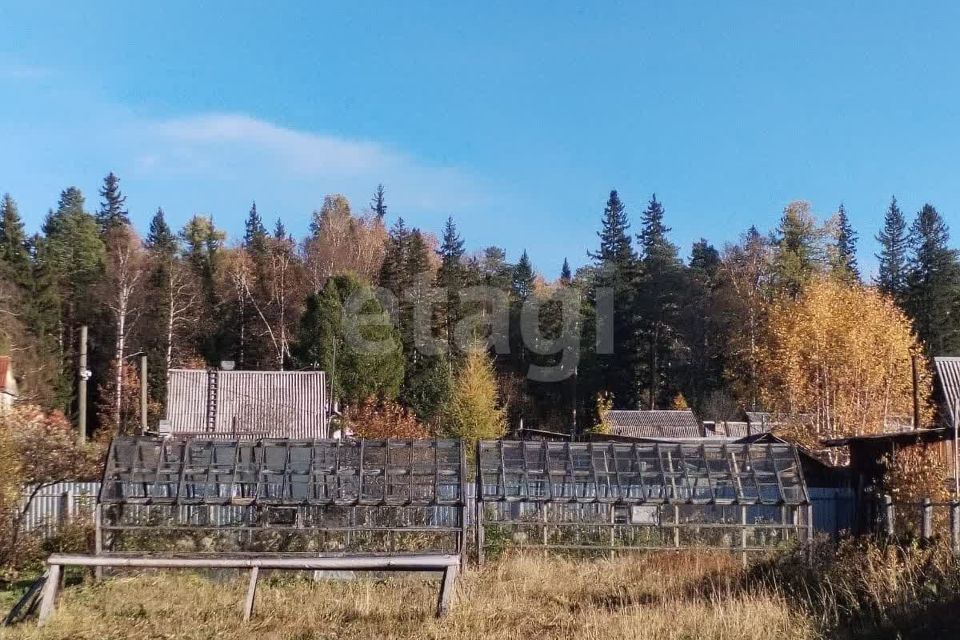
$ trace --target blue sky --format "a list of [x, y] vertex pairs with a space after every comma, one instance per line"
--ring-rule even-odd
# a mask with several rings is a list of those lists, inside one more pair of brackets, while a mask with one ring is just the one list
[[564, 257], [579, 266], [595, 244], [599, 218], [609, 188], [618, 188], [635, 220], [653, 191], [664, 202], [673, 237], [686, 255], [692, 242], [703, 236], [720, 246], [752, 224], [768, 230], [791, 199], [808, 199], [823, 218], [843, 201], [861, 237], [860, 258], [867, 272], [875, 269], [873, 238], [892, 193], [911, 216], [926, 200], [935, 204], [954, 228], [960, 226], [960, 73], [960, 5], [953, 3], [692, 3], [277, 3], [83, 3], [21, 2], [0, 6], [0, 191], [11, 191], [32, 230], [66, 185], [78, 185], [94, 208], [98, 183], [109, 170], [120, 175], [133, 219], [142, 228], [159, 205], [178, 226], [194, 213], [208, 213], [235, 235], [253, 199], [266, 218], [282, 217], [290, 230], [302, 234], [325, 193], [343, 192], [360, 208], [381, 180], [386, 186], [391, 214], [434, 232], [453, 214], [471, 250], [499, 243], [514, 260], [525, 247], [539, 270], [554, 278]]

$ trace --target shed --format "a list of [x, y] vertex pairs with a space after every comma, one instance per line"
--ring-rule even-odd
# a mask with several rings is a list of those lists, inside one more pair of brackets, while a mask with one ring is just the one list
[[11, 356], [0, 356], [0, 410], [5, 410], [11, 408], [19, 396], [18, 384], [14, 376]]
[[829, 447], [847, 447], [849, 451], [851, 477], [855, 487], [860, 494], [871, 491], [881, 483], [885, 470], [884, 460], [888, 456], [895, 456], [899, 450], [921, 446], [933, 451], [949, 469], [954, 469], [953, 446], [954, 430], [947, 428], [933, 428], [887, 433], [869, 434], [829, 440], [825, 440], [823, 444]]
[[608, 412], [607, 419], [611, 426], [611, 434], [633, 437], [658, 438], [695, 438], [704, 436], [703, 430], [692, 410], [612, 410]]
[[235, 438], [296, 438], [307, 439], [328, 437], [328, 414], [325, 373], [317, 371], [240, 371], [172, 369], [169, 374], [166, 420], [161, 424], [161, 433], [167, 435], [198, 435]]

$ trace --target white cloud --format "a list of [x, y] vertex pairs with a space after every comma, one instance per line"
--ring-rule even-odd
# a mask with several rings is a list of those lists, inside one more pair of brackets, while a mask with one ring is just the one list
[[211, 113], [168, 120], [138, 124], [133, 133], [140, 143], [136, 166], [144, 174], [216, 179], [225, 181], [258, 182], [268, 178], [306, 182], [347, 193], [358, 189], [367, 194], [379, 181], [388, 184], [395, 204], [428, 211], [438, 211], [453, 205], [475, 205], [486, 198], [487, 189], [482, 188], [479, 179], [457, 168], [432, 164], [378, 142], [293, 129], [241, 114]]
[[0, 78], [15, 80], [30, 80], [41, 79], [49, 77], [52, 73], [51, 69], [38, 65], [15, 62], [6, 62], [0, 61]]

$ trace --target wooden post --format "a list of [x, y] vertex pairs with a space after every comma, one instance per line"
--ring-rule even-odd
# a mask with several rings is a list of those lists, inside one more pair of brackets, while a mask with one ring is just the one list
[[42, 627], [54, 610], [58, 591], [60, 585], [61, 565], [53, 564], [49, 566], [42, 592], [42, 596], [38, 619], [38, 626]]
[[673, 529], [674, 545], [676, 548], [680, 548], [680, 541], [679, 518], [679, 506], [675, 504], [673, 509], [674, 515]]
[[913, 429], [916, 430], [920, 428], [920, 413], [919, 390], [918, 363], [918, 356], [914, 354], [911, 356], [912, 378], [912, 394], [913, 416]]
[[243, 617], [243, 622], [248, 622], [251, 618], [254, 606], [258, 579], [259, 571], [259, 567], [253, 566], [251, 570], [244, 608]]
[[78, 375], [79, 379], [78, 386], [78, 441], [81, 445], [85, 444], [87, 437], [87, 426], [86, 422], [87, 404], [87, 345], [88, 327], [84, 324], [80, 329], [80, 342]]
[[748, 541], [747, 524], [747, 505], [740, 505], [741, 537], [741, 558], [743, 566], [746, 567], [748, 562], [747, 555], [747, 545]]
[[894, 537], [895, 533], [895, 508], [891, 496], [886, 493], [883, 497], [883, 513], [885, 530], [885, 534], [889, 537]]
[[[94, 510], [95, 532], [95, 555], [99, 556], [103, 555], [103, 542], [102, 519], [102, 505], [98, 503], [95, 506]], [[102, 579], [103, 573], [103, 568], [99, 566], [94, 568], [94, 576], [96, 580]]]
[[922, 505], [922, 517], [921, 536], [922, 540], [927, 541], [931, 540], [933, 537], [933, 507], [930, 498], [924, 498]]
[[805, 504], [806, 524], [806, 537], [807, 555], [808, 561], [812, 562], [813, 559], [815, 531], [814, 526], [814, 508], [812, 503]]
[[547, 511], [548, 503], [544, 502], [540, 504], [541, 509], [542, 523], [542, 544], [545, 548], [548, 543], [548, 534], [547, 530], [548, 516]]
[[449, 610], [459, 569], [457, 565], [450, 565], [443, 571], [438, 599], [436, 617], [443, 617]]
[[68, 490], [63, 492], [60, 497], [59, 512], [58, 523], [61, 527], [71, 522], [74, 510], [74, 496], [73, 492]]
[[474, 524], [477, 559], [478, 566], [482, 566], [484, 562], [484, 541], [483, 508], [482, 497], [483, 491], [481, 467], [480, 443], [478, 439], [475, 443], [475, 467], [476, 471], [475, 486], [475, 520]]
[[147, 379], [148, 373], [148, 364], [147, 355], [141, 356], [140, 379], [141, 377], [140, 394], [141, 424], [141, 434], [145, 434], [148, 429], [148, 383]]
[[960, 502], [951, 502], [950, 507], [951, 543], [951, 547], [954, 554], [960, 553]]

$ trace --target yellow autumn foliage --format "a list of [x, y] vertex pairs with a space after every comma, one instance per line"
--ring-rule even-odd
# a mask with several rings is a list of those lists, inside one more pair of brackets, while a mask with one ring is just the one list
[[503, 409], [498, 406], [498, 391], [496, 378], [491, 360], [483, 348], [475, 347], [469, 350], [461, 369], [455, 380], [447, 409], [445, 433], [450, 437], [468, 440], [502, 438], [506, 430], [506, 419]]
[[[909, 321], [891, 300], [873, 289], [825, 278], [812, 281], [796, 300], [782, 299], [771, 305], [766, 332], [759, 351], [760, 393], [765, 406], [785, 419], [787, 435], [814, 449], [820, 449], [818, 440], [880, 432], [889, 421], [912, 417], [912, 380], [911, 355], [923, 352]], [[930, 404], [931, 378], [927, 365], [920, 369], [921, 426], [927, 425], [932, 416]]]
[[594, 426], [592, 432], [600, 434], [608, 434], [612, 433], [612, 426], [609, 419], [609, 413], [613, 407], [613, 394], [607, 391], [602, 391], [597, 395], [596, 402], [596, 409], [598, 421]]

